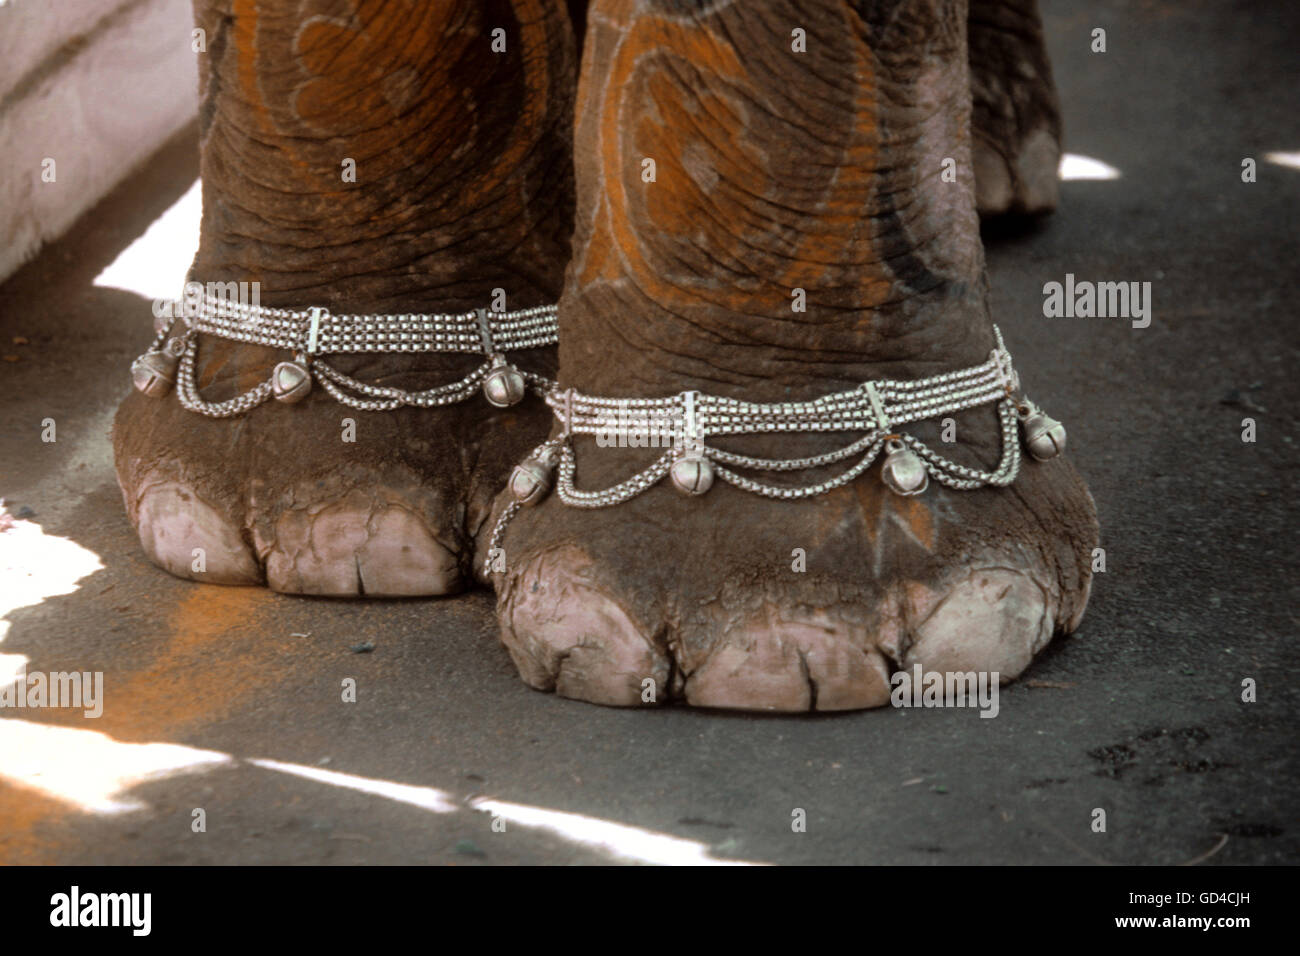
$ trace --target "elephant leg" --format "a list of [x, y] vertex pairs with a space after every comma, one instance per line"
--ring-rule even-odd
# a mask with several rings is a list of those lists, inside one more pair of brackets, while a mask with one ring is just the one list
[[[652, 398], [689, 390], [758, 402], [803, 401], [853, 388], [866, 380], [919, 378], [981, 364], [995, 345], [971, 171], [965, 4], [943, 0], [694, 4], [596, 0], [589, 22], [575, 118], [576, 219], [574, 253], [561, 303], [560, 387], [595, 396]], [[956, 491], [934, 484], [917, 498], [887, 491], [876, 467], [834, 491], [801, 500], [772, 500], [717, 481], [706, 494], [685, 498], [666, 479], [619, 505], [589, 510], [568, 506], [554, 494], [518, 511], [500, 537], [504, 570], [496, 577], [501, 637], [527, 684], [601, 704], [635, 705], [679, 699], [699, 706], [788, 711], [851, 709], [883, 705], [894, 667], [1019, 674], [1053, 635], [1076, 627], [1086, 605], [1097, 526], [1092, 499], [1071, 464], [1059, 459], [1025, 463], [1011, 488]], [[954, 415], [957, 443], [941, 444], [940, 421], [907, 426], [911, 434], [969, 467], [992, 468], [1000, 449], [996, 412], [988, 405]], [[662, 454], [657, 448], [606, 447], [580, 434], [573, 441], [579, 490], [606, 489], [631, 477]], [[744, 455], [788, 459], [827, 452], [846, 443], [842, 435], [790, 434], [720, 439], [717, 446]], [[1030, 393], [1047, 385], [1022, 368]], [[806, 37], [806, 53], [791, 49], [796, 30]], [[819, 482], [844, 466], [817, 471]]]
[[[196, 0], [196, 24], [206, 32], [206, 52], [199, 55], [203, 212], [200, 246], [189, 276], [193, 282], [258, 282], [261, 306], [299, 310], [322, 305], [335, 314], [447, 313], [503, 304], [507, 311], [554, 303], [560, 294], [572, 227], [571, 135], [576, 59], [573, 31], [563, 0], [449, 0], [437, 3], [394, 0]], [[341, 404], [317, 386], [299, 405], [270, 401], [237, 417], [218, 419], [183, 410], [174, 394], [158, 399], [134, 393], [120, 406], [113, 431], [116, 466], [126, 505], [148, 557], [174, 575], [217, 583], [266, 585], [280, 592], [342, 596], [444, 594], [462, 589], [471, 573], [473, 540], [513, 462], [545, 433], [550, 417], [536, 397], [501, 411], [476, 394], [460, 405], [372, 412]], [[333, 367], [366, 383], [417, 391], [457, 381], [481, 363], [479, 355], [422, 353], [328, 356]], [[222, 402], [263, 382], [288, 353], [200, 335], [196, 375], [203, 399]], [[554, 348], [513, 353], [521, 368], [552, 376]]]
[[985, 216], [1007, 213], [1036, 215], [1053, 211], [1058, 203], [1058, 169], [1061, 152], [1061, 125], [1060, 110], [1036, 0], [970, 0], [968, 23], [969, 62], [972, 102], [972, 156], [975, 172], [977, 210]]

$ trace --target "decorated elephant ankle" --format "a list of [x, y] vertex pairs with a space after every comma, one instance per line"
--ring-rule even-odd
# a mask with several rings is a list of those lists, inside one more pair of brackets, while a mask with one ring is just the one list
[[[597, 1], [593, 6], [576, 120], [578, 210], [573, 262], [559, 306], [560, 366], [550, 434], [524, 461], [482, 532], [480, 573], [496, 583], [501, 638], [524, 681], [536, 688], [600, 704], [647, 707], [672, 702], [749, 710], [837, 710], [885, 706], [897, 671], [977, 672], [993, 682], [1015, 679], [1055, 635], [1077, 628], [1087, 602], [1097, 526], [1091, 497], [1063, 453], [1066, 430], [1026, 397], [1051, 404], [1051, 379], [1026, 362], [1011, 363], [1019, 316], [998, 316], [1010, 348], [991, 321], [971, 166], [965, 4], [881, 2], [711, 6], [687, 13]], [[793, 55], [789, 39], [796, 28], [818, 42]], [[955, 184], [937, 175], [945, 156], [960, 169]]]
[[[471, 582], [474, 541], [497, 492], [520, 457], [544, 438], [551, 415], [537, 395], [555, 375], [555, 316], [572, 226], [571, 121], [577, 62], [573, 26], [561, 4], [539, 11], [524, 3], [365, 4], [348, 21], [314, 15], [285, 0], [238, 4], [197, 2], [197, 25], [211, 40], [200, 65], [200, 136], [203, 212], [200, 244], [181, 303], [168, 304], [154, 343], [131, 369], [135, 388], [118, 410], [114, 430], [115, 463], [128, 514], [150, 559], [174, 575], [211, 583], [262, 584], [286, 593], [342, 596], [447, 594]], [[503, 49], [484, 55], [498, 27], [508, 36]]]

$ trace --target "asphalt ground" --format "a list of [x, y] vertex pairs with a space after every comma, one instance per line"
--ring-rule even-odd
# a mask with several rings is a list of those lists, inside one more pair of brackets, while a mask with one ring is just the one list
[[[1300, 129], [1295, 106], [1300, 5], [1191, 2], [1044, 5], [1070, 152], [1109, 163], [1118, 178], [1065, 181], [1060, 211], [1044, 223], [988, 231], [987, 253], [996, 313], [1030, 394], [1069, 427], [1070, 452], [1098, 502], [1106, 560], [1081, 631], [1049, 648], [1019, 683], [1003, 688], [996, 720], [969, 709], [892, 709], [824, 716], [755, 716], [669, 708], [627, 711], [595, 707], [528, 690], [497, 640], [491, 593], [407, 601], [303, 599], [173, 580], [146, 561], [127, 523], [113, 473], [107, 429], [128, 383], [127, 366], [151, 338], [147, 297], [94, 284], [94, 278], [196, 180], [195, 130], [188, 129], [0, 291], [0, 373], [0, 493], [20, 522], [0, 537], [0, 569], [11, 599], [0, 654], [26, 656], [28, 671], [104, 671], [108, 706], [95, 721], [66, 710], [0, 711], [0, 863], [437, 863], [704, 862], [926, 864], [1277, 864], [1298, 860], [1295, 507]], [[1076, 280], [1152, 282], [1152, 322], [1144, 329], [1122, 319], [1043, 317], [1043, 283]], [[1089, 51], [1096, 26], [1107, 29], [1107, 53]], [[343, 679], [356, 679], [356, 703], [341, 702]], [[1257, 182], [1241, 181], [1245, 157], [1256, 159]], [[57, 442], [41, 442], [45, 418], [56, 422]], [[1093, 832], [1096, 808], [1106, 810], [1106, 832]], [[1255, 420], [1255, 441], [1243, 441], [1243, 418]], [[1256, 701], [1242, 701], [1244, 680], [1254, 681]]]

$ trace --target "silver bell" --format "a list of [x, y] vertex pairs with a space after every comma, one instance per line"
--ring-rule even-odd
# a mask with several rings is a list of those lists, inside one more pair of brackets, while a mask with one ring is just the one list
[[882, 467], [882, 479], [891, 491], [902, 496], [912, 496], [922, 494], [928, 488], [928, 473], [922, 460], [899, 440], [890, 440], [886, 445], [888, 452]]
[[150, 349], [131, 364], [131, 373], [135, 388], [146, 395], [155, 398], [165, 397], [175, 384], [179, 357], [168, 350]]
[[688, 453], [678, 458], [671, 466], [670, 475], [675, 488], [681, 493], [694, 496], [702, 495], [710, 489], [714, 479], [713, 465], [705, 455], [697, 453]]
[[309, 394], [312, 387], [311, 374], [304, 361], [290, 361], [277, 364], [272, 372], [272, 391], [275, 398], [280, 401], [291, 404], [299, 402]]
[[1035, 407], [1031, 406], [1029, 413], [1022, 418], [1021, 425], [1025, 444], [1031, 456], [1037, 461], [1046, 461], [1063, 452], [1066, 446], [1066, 430], [1061, 423], [1048, 416]]
[[557, 458], [556, 448], [548, 448], [536, 455], [530, 457], [513, 469], [509, 484], [509, 490], [516, 501], [525, 506], [535, 505], [547, 495], [550, 489]]
[[491, 367], [484, 380], [482, 387], [484, 395], [492, 405], [502, 408], [516, 404], [524, 397], [526, 382], [522, 374], [506, 361], [504, 357], [498, 354], [493, 356]]

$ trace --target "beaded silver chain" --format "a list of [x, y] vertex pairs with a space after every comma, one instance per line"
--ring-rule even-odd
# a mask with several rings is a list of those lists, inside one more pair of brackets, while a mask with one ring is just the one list
[[[1022, 429], [1025, 445], [1034, 459], [1047, 461], [1065, 448], [1065, 428], [1018, 394], [1019, 380], [999, 330], [994, 326], [997, 346], [982, 365], [912, 381], [867, 381], [852, 389], [804, 402], [756, 403], [687, 391], [669, 397], [649, 399], [603, 398], [584, 395], [573, 389], [549, 391], [545, 397], [561, 425], [561, 434], [539, 445], [512, 473], [509, 488], [513, 499], [501, 513], [489, 541], [488, 571], [508, 525], [521, 508], [535, 504], [549, 492], [554, 474], [558, 498], [567, 506], [591, 509], [609, 507], [633, 499], [669, 475], [676, 490], [692, 496], [705, 494], [717, 477], [742, 490], [774, 499], [793, 500], [819, 495], [849, 483], [867, 470], [884, 450], [882, 479], [893, 492], [907, 497], [925, 492], [930, 478], [956, 490], [1006, 486], [1015, 481], [1022, 461], [1016, 427]], [[952, 462], [918, 439], [896, 430], [901, 426], [995, 403], [1000, 421], [1001, 457], [994, 470], [985, 471]], [[571, 441], [573, 435], [596, 436], [598, 446], [669, 447], [653, 463], [621, 483], [599, 491], [581, 491], [575, 486], [576, 460]], [[778, 459], [741, 455], [707, 445], [706, 437], [797, 432], [865, 432], [861, 437], [834, 451], [806, 457]], [[860, 455], [850, 467], [832, 478], [802, 486], [770, 484], [739, 474], [731, 468], [771, 472], [791, 472], [835, 464]]]
[[[273, 397], [288, 404], [300, 401], [311, 391], [313, 379], [339, 402], [360, 410], [381, 411], [407, 406], [428, 408], [462, 402], [481, 389], [490, 403], [502, 408], [520, 401], [528, 387], [542, 395], [554, 385], [549, 379], [515, 367], [501, 354], [557, 344], [558, 334], [555, 305], [543, 306], [510, 312], [493, 312], [483, 309], [463, 313], [374, 315], [333, 314], [323, 307], [295, 310], [254, 306], [205, 293], [194, 316], [184, 315], [185, 329], [172, 337], [169, 321], [162, 325], [149, 349], [131, 365], [135, 386], [145, 394], [162, 398], [175, 386], [180, 403], [190, 411], [218, 418], [241, 415]], [[419, 391], [367, 384], [344, 374], [322, 359], [321, 355], [347, 353], [427, 353], [431, 352], [479, 354], [486, 356], [484, 363], [456, 382]], [[201, 399], [195, 377], [199, 334], [294, 352], [294, 359], [277, 364], [268, 380], [234, 398], [217, 403]]]

